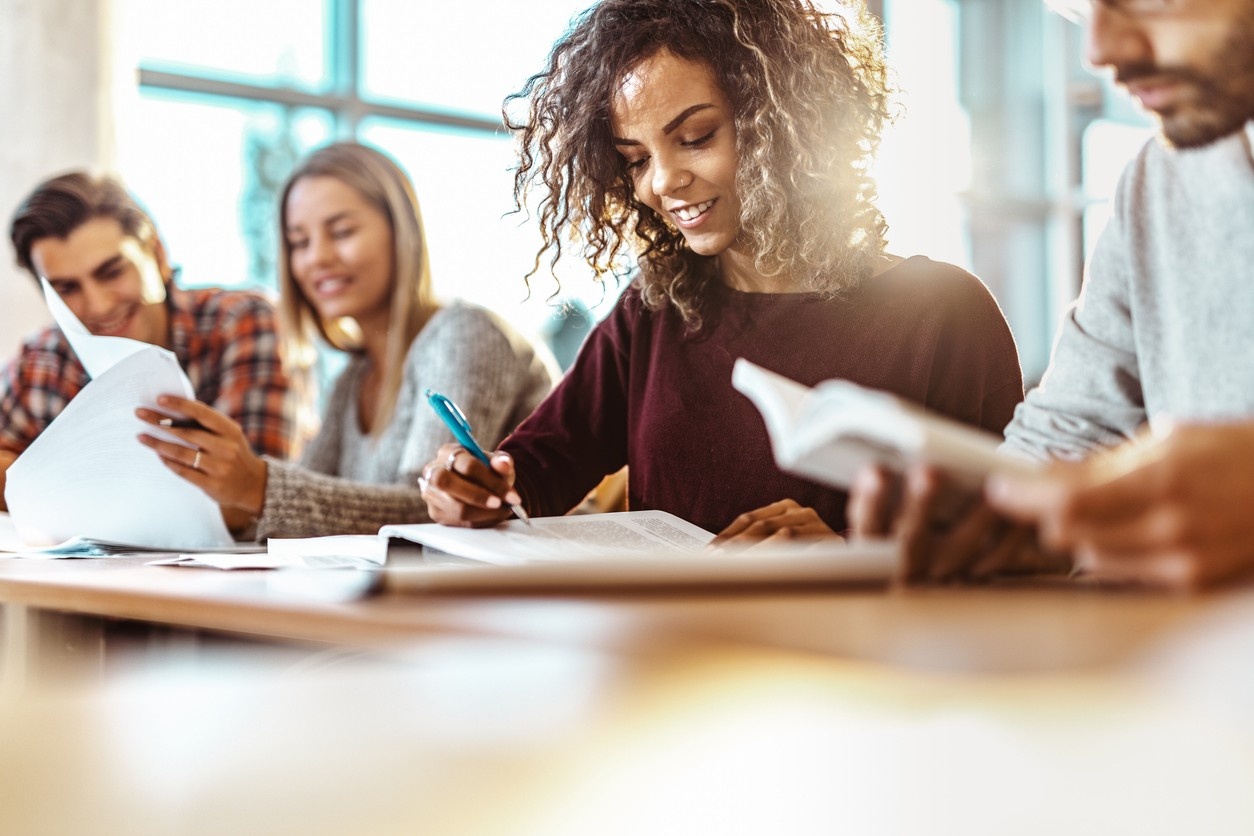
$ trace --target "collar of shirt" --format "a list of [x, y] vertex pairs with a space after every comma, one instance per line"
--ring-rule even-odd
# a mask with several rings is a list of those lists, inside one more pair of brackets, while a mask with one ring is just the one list
[[185, 369], [192, 354], [193, 348], [192, 341], [196, 331], [196, 316], [191, 307], [193, 301], [189, 293], [179, 288], [172, 282], [167, 285], [167, 305], [169, 313], [170, 349]]

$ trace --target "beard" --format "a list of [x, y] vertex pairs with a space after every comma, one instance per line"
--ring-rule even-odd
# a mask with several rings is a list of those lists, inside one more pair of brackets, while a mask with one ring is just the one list
[[1178, 84], [1182, 90], [1180, 96], [1168, 107], [1156, 112], [1160, 125], [1161, 138], [1170, 146], [1179, 149], [1197, 148], [1210, 144], [1239, 130], [1254, 117], [1254, 8], [1247, 8], [1233, 24], [1228, 36], [1205, 66], [1183, 67], [1163, 67], [1149, 63], [1116, 67], [1116, 81], [1125, 85], [1144, 79]]

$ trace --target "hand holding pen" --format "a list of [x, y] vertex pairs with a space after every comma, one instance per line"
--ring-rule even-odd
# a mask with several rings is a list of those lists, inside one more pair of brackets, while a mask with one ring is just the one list
[[443, 524], [461, 526], [486, 526], [498, 523], [506, 518], [509, 510], [530, 526], [530, 520], [521, 505], [521, 498], [513, 487], [514, 473], [512, 459], [505, 453], [496, 453], [490, 459], [474, 438], [469, 424], [461, 410], [449, 398], [427, 389], [426, 396], [432, 409], [453, 434], [458, 443], [445, 445], [439, 449], [436, 458], [425, 466], [418, 481], [432, 519]]

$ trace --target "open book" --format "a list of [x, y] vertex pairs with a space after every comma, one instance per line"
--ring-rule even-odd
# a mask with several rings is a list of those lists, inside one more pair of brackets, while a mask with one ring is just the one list
[[861, 466], [874, 462], [896, 472], [913, 462], [925, 462], [938, 466], [971, 487], [978, 487], [989, 473], [997, 471], [1021, 474], [1034, 473], [1040, 465], [998, 451], [1000, 437], [945, 418], [893, 395], [840, 380], [830, 380], [810, 388], [740, 358], [734, 364], [732, 385], [755, 404], [763, 416], [777, 464], [782, 470], [832, 486], [847, 489]]
[[881, 583], [892, 579], [898, 565], [898, 548], [891, 542], [848, 544], [835, 539], [757, 549], [744, 553], [707, 552], [703, 549], [715, 535], [661, 510], [533, 518], [531, 527], [516, 519], [490, 529], [453, 528], [435, 524], [388, 525], [380, 530], [381, 536], [424, 545], [423, 557], [395, 560], [390, 550], [383, 587], [403, 591], [498, 589], [602, 588], [845, 583]]

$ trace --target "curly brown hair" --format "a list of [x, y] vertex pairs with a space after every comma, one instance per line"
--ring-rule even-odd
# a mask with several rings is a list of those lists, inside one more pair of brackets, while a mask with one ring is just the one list
[[[841, 0], [839, 13], [822, 11], [810, 0], [603, 0], [577, 16], [551, 51], [545, 68], [505, 100], [502, 114], [521, 145], [513, 192], [517, 209], [523, 212], [534, 194], [543, 241], [527, 281], [536, 275], [547, 252], [551, 270], [562, 257], [564, 240], [582, 240], [582, 255], [599, 279], [626, 274], [635, 255], [644, 302], [654, 309], [671, 302], [691, 326], [700, 327], [702, 306], [719, 283], [715, 259], [692, 253], [678, 229], [637, 199], [626, 165], [613, 144], [610, 122], [612, 96], [630, 70], [663, 50], [708, 65], [734, 109], [738, 161], [737, 188], [742, 204], [740, 239], [755, 253], [757, 270], [767, 276], [788, 275], [803, 289], [837, 295], [869, 276], [883, 253], [887, 224], [875, 205], [876, 191], [869, 169], [883, 126], [889, 120], [890, 94], [880, 41], [881, 29], [860, 0]], [[527, 111], [515, 120], [510, 111], [522, 103]]]

